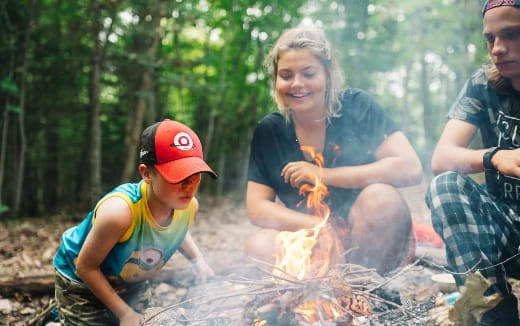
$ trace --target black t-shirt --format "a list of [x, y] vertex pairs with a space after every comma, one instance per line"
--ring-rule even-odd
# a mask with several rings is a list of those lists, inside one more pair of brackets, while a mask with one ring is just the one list
[[[386, 137], [399, 130], [392, 120], [385, 114], [380, 106], [373, 97], [363, 90], [355, 89], [346, 89], [341, 98], [342, 107], [340, 117], [332, 118], [327, 126], [324, 153], [324, 167], [329, 168], [367, 164], [375, 161], [375, 152]], [[287, 207], [300, 211], [305, 211], [305, 205], [297, 205], [306, 198], [298, 194], [298, 189], [284, 182], [281, 176], [281, 171], [288, 162], [305, 160], [303, 153], [300, 149], [292, 122], [287, 123], [282, 115], [277, 112], [268, 115], [261, 120], [257, 126], [252, 139], [248, 173], [248, 180], [269, 186], [273, 189], [279, 198]], [[331, 210], [331, 216], [338, 217], [346, 217], [351, 206], [361, 189], [351, 189], [328, 187], [329, 193], [325, 200]]]

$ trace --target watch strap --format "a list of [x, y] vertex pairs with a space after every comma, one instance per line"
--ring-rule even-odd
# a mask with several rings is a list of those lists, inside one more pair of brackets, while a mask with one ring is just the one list
[[485, 169], [491, 170], [495, 170], [494, 166], [491, 164], [491, 160], [492, 158], [496, 153], [496, 152], [500, 150], [502, 148], [496, 147], [492, 147], [488, 149], [483, 156], [483, 165]]

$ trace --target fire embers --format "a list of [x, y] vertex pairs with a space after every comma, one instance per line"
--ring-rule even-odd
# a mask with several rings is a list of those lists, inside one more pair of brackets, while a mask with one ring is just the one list
[[381, 281], [381, 277], [376, 273], [357, 265], [345, 264], [336, 266], [338, 269], [331, 270], [328, 276], [317, 277], [299, 281], [292, 281], [287, 279], [282, 282], [273, 282], [271, 288], [264, 288], [264, 294], [256, 297], [253, 301], [249, 302], [244, 311], [245, 325], [263, 326], [284, 325], [352, 325], [362, 320], [367, 321], [378, 316], [373, 313], [373, 308], [381, 311], [381, 300], [368, 290], [378, 286], [374, 282]]

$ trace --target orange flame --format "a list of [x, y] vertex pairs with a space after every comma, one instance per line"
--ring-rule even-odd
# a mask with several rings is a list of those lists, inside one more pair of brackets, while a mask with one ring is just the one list
[[[319, 174], [314, 176], [314, 185], [304, 184], [299, 188], [300, 195], [308, 194], [306, 204], [309, 213], [322, 218], [322, 220], [316, 227], [309, 229], [304, 229], [294, 232], [280, 232], [276, 239], [276, 244], [278, 251], [276, 254], [275, 268], [272, 274], [279, 275], [285, 273], [292, 275], [300, 280], [309, 277], [314, 277], [323, 276], [328, 270], [330, 263], [330, 252], [326, 248], [332, 248], [333, 243], [333, 239], [325, 239], [324, 244], [320, 243], [320, 248], [322, 253], [321, 257], [315, 257], [315, 260], [321, 261], [321, 264], [313, 264], [312, 259], [313, 249], [318, 242], [318, 236], [326, 224], [330, 213], [330, 208], [322, 201], [328, 194], [328, 189], [322, 182], [323, 165], [324, 160], [322, 155], [315, 152], [313, 147], [305, 146], [301, 146], [302, 151], [307, 151], [319, 167]], [[313, 270], [319, 265], [322, 265], [317, 270]]]
[[309, 322], [311, 323], [320, 320], [318, 310], [320, 311], [322, 316], [326, 316], [328, 320], [334, 320], [343, 315], [342, 308], [336, 304], [326, 300], [319, 298], [315, 301], [309, 302], [305, 302], [295, 309], [295, 313], [298, 313], [305, 322]]
[[[275, 256], [276, 260], [273, 275], [283, 277], [289, 274], [300, 280], [311, 277], [319, 277], [325, 275], [329, 269], [333, 252], [336, 248], [335, 240], [326, 226], [331, 211], [323, 199], [328, 195], [328, 188], [322, 183], [324, 159], [322, 155], [315, 152], [313, 147], [303, 146], [300, 148], [309, 154], [318, 166], [318, 175], [313, 176], [314, 184], [303, 184], [299, 189], [299, 195], [307, 195], [307, 198], [298, 204], [306, 203], [308, 213], [321, 218], [321, 222], [313, 228], [300, 230], [295, 232], [280, 232], [276, 239], [277, 252]], [[324, 317], [328, 320], [334, 320], [344, 314], [342, 307], [335, 303], [319, 298], [314, 301], [309, 301], [299, 305], [294, 311], [306, 322], [315, 322]]]

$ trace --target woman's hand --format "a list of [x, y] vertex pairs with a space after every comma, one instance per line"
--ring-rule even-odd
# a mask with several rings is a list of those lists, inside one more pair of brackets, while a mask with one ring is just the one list
[[313, 163], [302, 161], [298, 161], [296, 162], [288, 162], [282, 170], [281, 175], [286, 183], [290, 183], [292, 187], [297, 188], [303, 183], [315, 184], [315, 179], [319, 173], [319, 167]]

